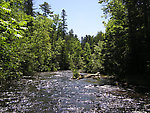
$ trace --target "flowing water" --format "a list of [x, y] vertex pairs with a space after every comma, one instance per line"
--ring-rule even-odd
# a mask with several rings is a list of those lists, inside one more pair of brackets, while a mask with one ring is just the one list
[[78, 113], [106, 113], [104, 112], [111, 113], [146, 113], [150, 112], [150, 94], [137, 93], [130, 89], [124, 89], [114, 85], [109, 85], [110, 81], [105, 79], [103, 80], [95, 80], [90, 78], [84, 79], [79, 80], [71, 79], [72, 75], [71, 71], [60, 71], [62, 72], [42, 73], [38, 74], [32, 77], [25, 77], [19, 81], [13, 81], [4, 83], [3, 81], [0, 87], [0, 113], [6, 112], [21, 113]]

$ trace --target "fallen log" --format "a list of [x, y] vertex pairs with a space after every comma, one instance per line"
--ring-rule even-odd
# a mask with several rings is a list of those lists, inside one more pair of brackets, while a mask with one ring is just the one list
[[93, 74], [81, 75], [81, 73], [78, 79], [87, 78], [93, 78], [97, 79], [100, 78], [101, 75], [100, 72], [95, 73], [97, 74]]

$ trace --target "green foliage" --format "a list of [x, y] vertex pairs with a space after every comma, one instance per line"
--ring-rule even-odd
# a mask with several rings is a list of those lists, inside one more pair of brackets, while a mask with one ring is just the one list
[[82, 67], [85, 72], [91, 72], [92, 70], [92, 55], [89, 43], [87, 42], [86, 41], [84, 48], [83, 47], [83, 52], [82, 56], [84, 64], [83, 67]]
[[[8, 79], [9, 78], [16, 78], [23, 75], [30, 75], [35, 72], [50, 71], [55, 71], [65, 69], [73, 69], [77, 70], [77, 69], [82, 67], [81, 50], [81, 45], [76, 35], [74, 35], [72, 30], [69, 34], [65, 31], [66, 29], [66, 19], [64, 18], [66, 15], [64, 11], [62, 16], [64, 16], [62, 20], [59, 17], [59, 15], [54, 14], [52, 19], [46, 17], [49, 12], [50, 8], [48, 4], [41, 5], [42, 10], [47, 14], [44, 16], [38, 15], [34, 17], [33, 16], [31, 11], [28, 11], [26, 8], [29, 6], [32, 10], [32, 3], [28, 3], [33, 0], [22, 1], [14, 0], [9, 2], [1, 1], [0, 4], [0, 77]], [[48, 8], [46, 12], [44, 8]]]
[[73, 74], [73, 77], [71, 78], [76, 79], [80, 77], [80, 76], [79, 72], [75, 69], [72, 70]]
[[36, 71], [46, 71], [51, 70], [49, 66], [51, 65], [49, 63], [51, 59], [51, 45], [50, 40], [51, 40], [49, 36], [51, 31], [53, 30], [51, 26], [52, 26], [53, 22], [52, 20], [42, 16], [38, 16], [33, 22], [33, 26], [32, 28], [33, 32], [31, 38], [30, 36], [31, 40], [29, 40], [32, 45], [30, 49], [31, 49], [31, 53], [35, 55], [33, 58], [35, 58], [31, 61], [35, 61], [35, 62], [34, 66]]
[[103, 45], [104, 44], [102, 48], [103, 48], [102, 53], [103, 59], [101, 65], [102, 63], [103, 68], [105, 73], [122, 76], [126, 71], [127, 69], [126, 64], [128, 57], [129, 50], [128, 43], [128, 25], [127, 14], [127, 10], [122, 1], [118, 0], [112, 0], [108, 1], [104, 0], [100, 2], [105, 6], [103, 9], [104, 13], [109, 16], [110, 19], [106, 25], [106, 30], [105, 37], [103, 41]]
[[[122, 77], [128, 72], [132, 71], [132, 73], [143, 73], [148, 74], [150, 71], [149, 48], [149, 22], [150, 24], [149, 15], [149, 1], [142, 0], [139, 2], [128, 0], [123, 2], [119, 0], [100, 0], [99, 3], [103, 5], [104, 17], [109, 17], [108, 23], [104, 22], [106, 29], [106, 33], [98, 32], [96, 36], [87, 35], [81, 38], [81, 43], [78, 38], [71, 29], [68, 33], [67, 31], [66, 12], [63, 8], [62, 12], [61, 19], [60, 19], [59, 15], [54, 14], [52, 15], [51, 8], [49, 4], [45, 2], [41, 5], [41, 10], [44, 12], [43, 15], [39, 14], [33, 16], [33, 11], [32, 7], [33, 5], [32, 0], [11, 0], [7, 2], [3, 0], [0, 3], [0, 77], [6, 79], [11, 78], [15, 78], [19, 77], [23, 75], [29, 75], [35, 72], [66, 70], [71, 69], [73, 73], [73, 78], [77, 78], [81, 75], [76, 70], [81, 69], [86, 72], [99, 72], [107, 74], [116, 75]], [[46, 17], [51, 14], [51, 18]]]
[[68, 29], [67, 26], [66, 19], [67, 21], [66, 17], [67, 15], [65, 9], [63, 9], [61, 13], [62, 20], [61, 27], [62, 34], [62, 38], [65, 39], [66, 31]]
[[40, 5], [40, 9], [44, 12], [43, 15], [44, 16], [48, 17], [49, 16], [47, 15], [52, 16], [53, 12], [51, 10], [51, 6], [46, 2], [44, 2], [44, 3]]
[[0, 69], [1, 67], [0, 73], [2, 78], [8, 78], [17, 77], [21, 75], [22, 75], [22, 73], [20, 69], [21, 64], [20, 61], [20, 57], [22, 56], [19, 56], [18, 48], [17, 48], [19, 44], [17, 43], [19, 40], [23, 40], [23, 34], [24, 36], [23, 28], [26, 29], [26, 21], [21, 22], [16, 20], [16, 18], [14, 18], [14, 14], [10, 8], [10, 2], [12, 2], [13, 1], [8, 2], [2, 1], [0, 5], [0, 57]]
[[102, 41], [102, 40], [98, 42], [96, 46], [95, 44], [94, 51], [94, 52], [92, 56], [93, 60], [93, 64], [92, 71], [95, 72], [101, 72], [101, 74], [104, 70], [104, 66], [103, 66], [105, 59], [105, 54], [103, 54], [104, 48], [105, 45], [103, 44], [105, 44], [104, 41]]
[[24, 12], [28, 15], [34, 16], [33, 5], [33, 0], [25, 0], [24, 3]]
[[[149, 38], [150, 21], [149, 17], [150, 13], [150, 1], [140, 0], [141, 1], [131, 0], [122, 0], [124, 1], [116, 0], [100, 0], [99, 3], [103, 4], [104, 17], [108, 17], [110, 18], [107, 24], [105, 24], [106, 28], [106, 31], [104, 41], [103, 49], [102, 51], [104, 62], [101, 62], [105, 72], [109, 74], [117, 75], [119, 78], [123, 77], [131, 79], [134, 78], [140, 78], [144, 80], [145, 82], [144, 78], [149, 79], [149, 75], [150, 71], [149, 67], [150, 56], [149, 51], [150, 51], [149, 47], [150, 43]], [[140, 76], [143, 75], [143, 77]]]

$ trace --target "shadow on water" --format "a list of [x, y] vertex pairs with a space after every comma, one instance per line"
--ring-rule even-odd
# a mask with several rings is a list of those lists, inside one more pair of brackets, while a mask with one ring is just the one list
[[72, 71], [59, 71], [61, 72], [39, 73], [32, 77], [25, 77], [19, 81], [3, 82], [0, 86], [0, 112], [16, 112], [39, 113], [63, 113], [74, 112], [79, 113], [84, 112], [88, 113], [99, 112], [107, 112], [116, 113], [129, 112], [133, 113], [138, 112], [150, 112], [150, 94], [137, 93], [131, 89], [126, 89], [110, 84], [111, 80], [102, 79], [104, 80], [85, 79], [77, 80], [71, 79], [72, 75]]

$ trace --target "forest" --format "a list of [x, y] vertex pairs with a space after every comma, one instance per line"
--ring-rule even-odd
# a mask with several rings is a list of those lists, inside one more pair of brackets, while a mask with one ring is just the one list
[[0, 79], [5, 80], [17, 79], [22, 77], [24, 75], [31, 75], [37, 72], [43, 72], [63, 70], [72, 70], [74, 74], [74, 78], [78, 76], [78, 70], [82, 70], [82, 72], [93, 73], [99, 72], [103, 74], [109, 75], [113, 75], [120, 80], [124, 80], [130, 82], [143, 85], [150, 86], [150, 34], [149, 36], [150, 28], [150, 0], [99, 0], [99, 5], [102, 5], [103, 7], [104, 18], [109, 18], [107, 23], [103, 22], [106, 29], [105, 33], [99, 31], [96, 36], [87, 35], [83, 37], [79, 41], [79, 37], [74, 33], [73, 29], [68, 30], [67, 23], [67, 11], [64, 9], [62, 9], [61, 15], [55, 14], [51, 7], [51, 5], [46, 2], [40, 5], [41, 12], [37, 12], [33, 7], [33, 0], [0, 0]]

